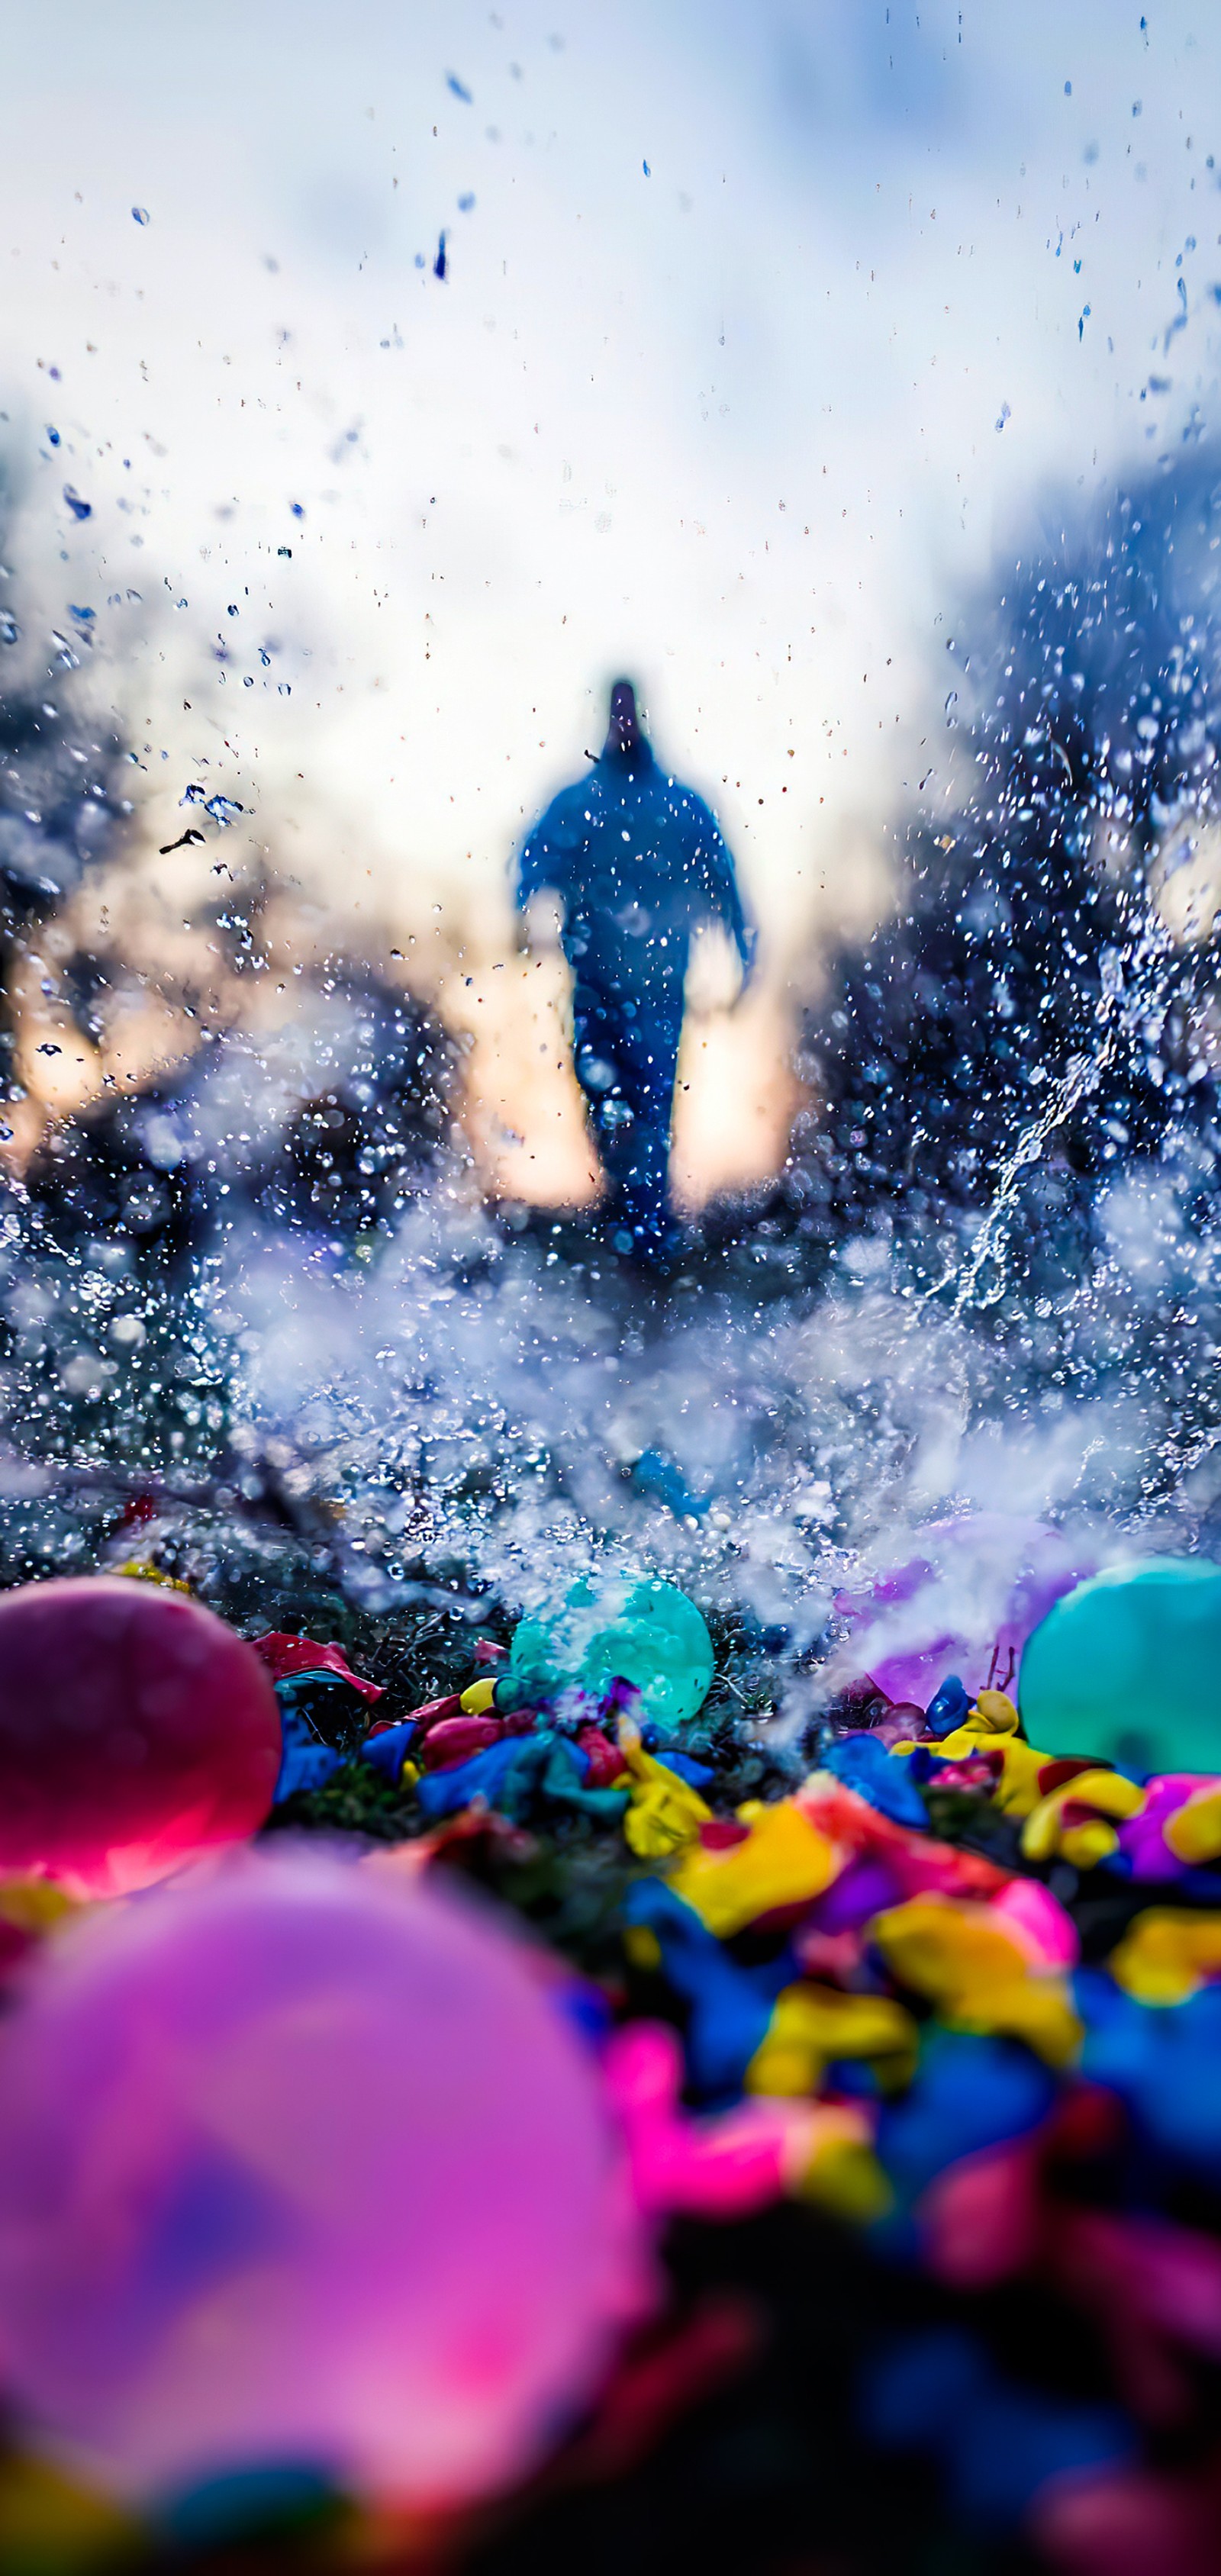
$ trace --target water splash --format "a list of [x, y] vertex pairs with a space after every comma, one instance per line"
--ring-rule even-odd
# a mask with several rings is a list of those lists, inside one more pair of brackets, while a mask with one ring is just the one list
[[[1018, 1212], [1022, 1176], [1037, 1164], [1048, 1141], [1063, 1125], [1080, 1103], [1096, 1089], [1115, 1051], [1115, 1039], [1108, 1035], [1096, 1054], [1073, 1057], [1064, 1075], [1054, 1084], [1039, 1116], [1023, 1129], [999, 1170], [995, 1190], [959, 1280], [952, 1311], [958, 1319], [974, 1304], [986, 1306], [999, 1304], [1007, 1283], [1008, 1230]], [[991, 1285], [985, 1288], [980, 1285], [989, 1269], [993, 1274]]]
[[[708, 1216], [663, 1279], [640, 1277], [594, 1234], [485, 1210], [437, 1089], [427, 1152], [405, 1171], [402, 1121], [429, 1096], [428, 1048], [367, 1009], [354, 978], [333, 967], [325, 990], [294, 988], [292, 1022], [202, 1048], [192, 1067], [97, 1125], [79, 1122], [4, 1209], [0, 1252], [0, 1514], [11, 1572], [90, 1563], [114, 1540], [118, 1505], [148, 1508], [162, 1548], [218, 1602], [321, 1592], [378, 1613], [410, 1601], [464, 1617], [493, 1600], [532, 1610], [609, 1561], [675, 1576], [770, 1666], [769, 1697], [799, 1707], [835, 1629], [834, 1596], [861, 1556], [949, 1509], [1004, 1507], [1208, 1548], [1221, 1528], [1221, 1412], [1211, 1359], [1221, 1344], [1221, 1213], [1211, 938], [1171, 935], [1161, 897], [1210, 828], [1221, 702], [1214, 694], [1212, 486], [1205, 478], [1165, 507], [1138, 495], [1053, 570], [1026, 565], [1002, 616], [976, 620], [944, 700], [951, 755], [946, 802], [909, 832], [910, 876], [897, 919], [840, 962], [821, 1030], [823, 1103], [774, 1195]], [[256, 950], [256, 906], [234, 892], [219, 921], [243, 973]], [[53, 832], [11, 806], [2, 832], [44, 866]]]

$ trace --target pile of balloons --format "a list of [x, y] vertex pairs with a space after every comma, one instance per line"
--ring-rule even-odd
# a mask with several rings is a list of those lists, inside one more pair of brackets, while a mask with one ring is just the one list
[[[247, 1643], [179, 1589], [120, 1578], [38, 1585], [0, 1598], [0, 1972], [0, 2383], [22, 2447], [121, 2509], [154, 2516], [237, 2475], [299, 2473], [380, 2510], [451, 2514], [526, 2479], [600, 2399], [626, 2341], [663, 2298], [658, 2235], [673, 2214], [724, 2223], [780, 2200], [814, 2205], [876, 2264], [923, 2278], [955, 2303], [948, 2323], [913, 2325], [873, 2354], [852, 2402], [874, 2452], [922, 2460], [967, 2530], [1023, 2536], [1067, 2576], [1195, 2576], [1221, 2476], [1209, 2407], [1221, 2345], [1221, 1568], [1194, 1558], [1093, 1567], [1055, 1533], [992, 1526], [926, 1535], [921, 1553], [842, 1605], [833, 1697], [780, 1795], [734, 1802], [713, 1728], [690, 1735], [715, 1669], [705, 1620], [671, 1585], [636, 1577], [477, 1648], [472, 1682], [391, 1722], [338, 1648], [274, 1633]], [[459, 1887], [461, 1854], [493, 1830], [570, 1857], [604, 1843], [617, 1871], [621, 1963], [595, 1982]], [[1077, 2311], [1105, 2358], [1105, 2382], [1087, 2402], [1013, 2371], [970, 2317], [1004, 2289]], [[250, 1847], [276, 1802], [349, 1764], [371, 1764], [396, 1793], [401, 1843], [328, 1849], [301, 1839]]]

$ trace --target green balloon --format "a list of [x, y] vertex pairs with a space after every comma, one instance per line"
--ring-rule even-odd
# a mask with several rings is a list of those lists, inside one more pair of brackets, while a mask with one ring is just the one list
[[521, 1621], [514, 1635], [507, 1671], [516, 1702], [524, 1705], [572, 1682], [599, 1696], [618, 1678], [639, 1688], [646, 1715], [661, 1726], [679, 1726], [694, 1716], [705, 1698], [713, 1676], [714, 1656], [707, 1625], [697, 1607], [672, 1584], [646, 1577], [634, 1584], [621, 1608], [609, 1616], [587, 1583], [575, 1587], [563, 1609], [553, 1621]]
[[1164, 1557], [1116, 1567], [1091, 1578], [1058, 1602], [1031, 1635], [1023, 1651], [1019, 1684], [1019, 1710], [1028, 1739], [1051, 1756], [1093, 1756], [1141, 1778], [1155, 1772], [1221, 1772], [1221, 1567], [1205, 1560]]

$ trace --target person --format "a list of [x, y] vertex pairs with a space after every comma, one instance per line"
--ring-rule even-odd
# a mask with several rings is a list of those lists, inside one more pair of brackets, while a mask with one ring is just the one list
[[611, 691], [609, 730], [603, 751], [585, 777], [556, 796], [523, 845], [517, 865], [514, 902], [522, 913], [540, 893], [552, 892], [562, 909], [561, 943], [573, 973], [574, 1069], [589, 1104], [591, 1124], [609, 1186], [611, 1220], [621, 1249], [658, 1250], [665, 1244], [670, 1216], [668, 1181], [671, 1117], [692, 935], [702, 924], [721, 923], [738, 950], [744, 988], [753, 964], [755, 934], [744, 912], [732, 860], [713, 814], [694, 792], [660, 769], [641, 727], [633, 685], [621, 678]]

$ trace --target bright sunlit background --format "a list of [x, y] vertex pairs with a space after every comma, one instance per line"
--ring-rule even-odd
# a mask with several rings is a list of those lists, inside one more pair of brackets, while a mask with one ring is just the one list
[[[1054, 525], [1059, 506], [1210, 422], [1218, 308], [1221, 15], [1198, 0], [888, 0], [547, 0], [489, 10], [468, 0], [265, 0], [195, 9], [140, 0], [65, 0], [7, 25], [0, 388], [14, 510], [9, 545], [50, 629], [90, 606], [108, 690], [137, 748], [141, 826], [151, 854], [179, 833], [192, 779], [242, 802], [225, 854], [256, 854], [300, 940], [403, 962], [475, 1035], [469, 1120], [485, 1168], [504, 1187], [543, 1198], [591, 1186], [575, 1094], [561, 1062], [558, 970], [516, 960], [506, 897], [508, 863], [526, 822], [601, 741], [607, 679], [636, 673], [662, 756], [715, 802], [767, 942], [760, 989], [740, 1014], [693, 1020], [682, 1075], [679, 1153], [690, 1193], [766, 1171], [781, 1151], [789, 1104], [785, 992], [808, 982], [829, 921], [869, 918], [886, 897], [886, 825], [942, 756], [945, 636], [996, 553]], [[201, 864], [184, 853], [150, 871], [147, 901], [169, 931]]]

